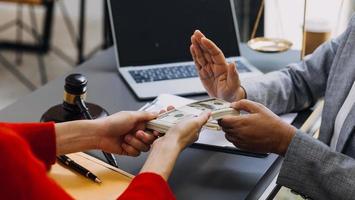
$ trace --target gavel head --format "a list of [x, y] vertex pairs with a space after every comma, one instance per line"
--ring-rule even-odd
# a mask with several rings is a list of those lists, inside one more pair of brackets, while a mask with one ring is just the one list
[[77, 120], [85, 119], [89, 118], [85, 114], [86, 110], [93, 119], [109, 116], [108, 112], [100, 106], [92, 103], [85, 102], [85, 99], [87, 91], [87, 85], [88, 81], [87, 81], [86, 77], [81, 74], [71, 74], [66, 77], [65, 81], [64, 90], [64, 96], [62, 104], [56, 105], [50, 108], [42, 115], [41, 120], [43, 122], [53, 121], [56, 122], [61, 122]]
[[71, 112], [80, 112], [80, 109], [76, 106], [76, 102], [79, 98], [85, 101], [87, 89], [87, 85], [88, 81], [87, 81], [86, 77], [81, 74], [71, 74], [66, 77], [65, 82], [64, 90], [63, 105], [64, 109], [65, 109]]
[[65, 85], [64, 87], [66, 92], [73, 95], [81, 95], [86, 93], [87, 89], [87, 81], [86, 77], [81, 74], [71, 74], [67, 76], [65, 80]]

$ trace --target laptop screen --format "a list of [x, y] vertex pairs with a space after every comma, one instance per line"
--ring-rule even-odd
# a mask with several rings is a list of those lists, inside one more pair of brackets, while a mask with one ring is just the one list
[[236, 26], [233, 17], [230, 0], [152, 0], [148, 1], [134, 0], [110, 0], [111, 10], [111, 15], [113, 19], [114, 32], [120, 67], [150, 65], [177, 62], [190, 61], [192, 60], [189, 49], [190, 45], [190, 38], [195, 29], [199, 29], [208, 37], [214, 41], [223, 51], [227, 57], [239, 56], [239, 52]]

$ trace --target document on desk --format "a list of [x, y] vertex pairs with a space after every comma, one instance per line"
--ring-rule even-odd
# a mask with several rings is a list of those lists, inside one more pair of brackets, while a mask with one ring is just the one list
[[[140, 109], [141, 111], [158, 112], [163, 109], [165, 109], [169, 106], [180, 107], [190, 104], [198, 100], [194, 100], [173, 95], [167, 94], [163, 94], [159, 96], [154, 100], [150, 103], [148, 103]], [[196, 143], [198, 145], [204, 145], [212, 147], [224, 148], [228, 148], [230, 150], [237, 149], [233, 144], [226, 140], [223, 131], [219, 130], [205, 128], [201, 131], [199, 139]], [[291, 124], [296, 117], [297, 117], [297, 113], [291, 113], [280, 116], [285, 122]]]

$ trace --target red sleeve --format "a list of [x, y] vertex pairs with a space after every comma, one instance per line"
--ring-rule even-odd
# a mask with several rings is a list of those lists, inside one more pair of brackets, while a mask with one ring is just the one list
[[174, 200], [175, 198], [166, 181], [160, 176], [156, 174], [152, 173], [143, 173], [141, 174], [140, 174], [134, 178], [129, 186], [125, 191], [118, 199], [121, 200], [141, 199], [148, 200]]
[[[1, 199], [31, 200], [34, 199], [38, 200], [47, 199], [60, 200], [72, 199], [69, 195], [52, 180], [48, 178], [46, 171], [55, 160], [56, 149], [54, 127], [54, 123], [28, 124], [16, 124], [0, 123], [0, 171], [2, 175], [1, 179], [2, 185], [0, 188], [0, 195]], [[142, 199], [147, 200], [151, 199], [158, 200], [166, 200], [175, 199], [167, 183], [161, 176], [151, 173], [143, 173], [134, 178], [132, 182], [119, 199]]]
[[54, 123], [24, 123], [20, 124], [20, 123], [16, 124], [12, 123], [0, 123], [0, 127], [3, 127], [12, 130], [14, 134], [16, 134], [26, 141], [30, 147], [31, 151], [36, 157], [38, 159], [45, 163], [47, 169], [49, 169], [51, 165], [55, 164], [56, 158], [56, 147], [55, 132]]
[[[0, 127], [0, 168], [1, 176], [0, 199], [19, 200], [46, 200], [50, 199], [57, 200], [73, 199], [52, 180], [48, 178], [45, 165], [39, 158], [50, 160], [48, 155], [54, 154], [55, 146], [52, 141], [47, 141], [47, 136], [42, 136], [41, 132], [45, 130], [52, 130], [53, 125], [47, 124], [43, 127], [31, 126], [23, 126], [29, 128], [28, 133], [20, 132], [25, 130], [18, 127], [19, 132], [15, 132], [14, 129], [9, 129], [13, 125], [5, 127]], [[35, 144], [34, 139], [36, 138], [35, 135], [39, 135], [37, 143], [50, 143], [45, 145]], [[38, 152], [41, 148], [45, 152], [51, 151], [47, 156], [43, 153]], [[32, 149], [36, 150], [37, 156], [32, 153], [31, 148]], [[44, 148], [48, 146], [48, 150]]]

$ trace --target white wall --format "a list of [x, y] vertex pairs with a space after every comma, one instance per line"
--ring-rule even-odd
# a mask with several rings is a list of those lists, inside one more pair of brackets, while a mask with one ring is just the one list
[[[266, 0], [265, 19], [265, 35], [269, 37], [275, 37], [288, 39], [294, 43], [293, 49], [300, 49], [301, 45], [302, 37], [303, 9], [304, 3], [305, 0]], [[332, 33], [333, 37], [339, 35], [345, 28], [352, 11], [353, 0], [308, 0], [308, 8], [307, 19], [315, 20], [322, 19], [329, 22], [332, 29]], [[102, 20], [102, 0], [88, 0], [87, 3], [87, 37], [88, 39], [86, 49], [88, 52], [102, 41], [101, 34], [102, 28], [101, 24]], [[79, 11], [79, 0], [58, 0], [60, 1], [64, 1], [69, 11], [71, 17], [76, 24]], [[2, 17], [0, 19], [0, 23], [4, 23], [9, 19], [15, 17], [15, 7], [11, 4], [2, 3], [0, 7], [0, 13], [6, 13], [6, 18]], [[57, 34], [67, 34], [66, 30], [56, 30], [53, 38], [55, 42], [63, 42], [62, 37], [57, 38]], [[57, 18], [56, 23], [63, 23], [62, 17], [57, 7], [56, 12]], [[342, 9], [340, 12], [340, 6], [342, 1], [345, 1]], [[41, 16], [41, 9], [37, 9], [37, 13]], [[340, 20], [338, 20], [339, 11], [340, 13]], [[98, 38], [93, 41], [92, 38]]]
[[[294, 43], [293, 49], [300, 49], [301, 47], [302, 36], [303, 14], [305, 0], [266, 0], [265, 11], [265, 35], [268, 37], [286, 38]], [[317, 21], [321, 20], [329, 23], [332, 33], [332, 37], [339, 35], [346, 27], [347, 23], [352, 11], [352, 0], [312, 0], [307, 0], [307, 20]], [[343, 1], [342, 9], [340, 10], [342, 2]]]

